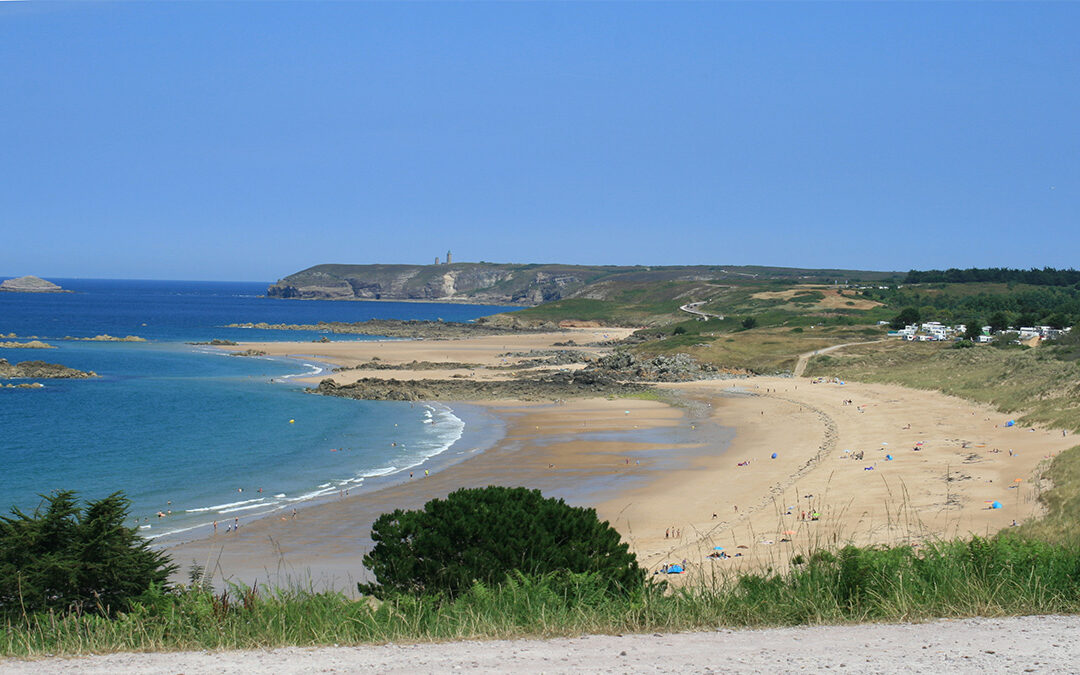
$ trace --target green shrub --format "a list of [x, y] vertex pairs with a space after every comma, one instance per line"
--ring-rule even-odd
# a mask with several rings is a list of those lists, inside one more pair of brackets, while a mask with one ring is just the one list
[[632, 591], [643, 586], [645, 574], [614, 528], [598, 519], [594, 509], [568, 506], [562, 499], [544, 498], [537, 489], [494, 487], [456, 490], [444, 499], [430, 500], [421, 511], [396, 510], [379, 517], [371, 527], [375, 548], [364, 557], [364, 564], [376, 577], [378, 584], [359, 584], [359, 590], [382, 598], [396, 594], [445, 594], [455, 597], [478, 582], [489, 585], [502, 583], [513, 571], [533, 576], [554, 573], [594, 574], [613, 591]]
[[73, 491], [61, 491], [47, 497], [44, 511], [39, 507], [32, 516], [13, 508], [10, 516], [0, 517], [0, 615], [12, 615], [46, 610], [111, 613], [125, 608], [154, 584], [163, 585], [175, 567], [163, 553], [150, 550], [146, 541], [124, 523], [130, 503], [120, 492], [89, 503], [80, 512]]

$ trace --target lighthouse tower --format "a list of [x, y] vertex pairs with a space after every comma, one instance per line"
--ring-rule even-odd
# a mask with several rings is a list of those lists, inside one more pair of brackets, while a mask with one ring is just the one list
[[452, 264], [452, 255], [450, 250], [448, 250], [446, 256], [446, 263], [447, 265]]

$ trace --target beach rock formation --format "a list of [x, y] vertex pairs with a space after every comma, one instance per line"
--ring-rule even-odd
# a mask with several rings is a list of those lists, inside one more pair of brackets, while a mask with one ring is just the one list
[[57, 364], [53, 364], [42, 361], [26, 361], [15, 364], [11, 364], [5, 359], [0, 358], [0, 379], [13, 379], [17, 378], [38, 379], [79, 379], [97, 377], [97, 374], [92, 371], [82, 371]]
[[572, 373], [557, 373], [534, 378], [521, 378], [510, 380], [432, 379], [403, 381], [394, 379], [364, 378], [348, 385], [339, 385], [331, 379], [324, 379], [317, 388], [307, 390], [312, 393], [366, 400], [418, 401], [423, 400], [485, 400], [508, 399], [531, 401], [548, 401], [574, 397], [589, 397], [623, 395], [645, 390], [645, 385], [618, 382], [594, 373], [579, 371]]
[[49, 293], [70, 292], [63, 289], [58, 285], [35, 276], [28, 275], [22, 277], [6, 280], [0, 283], [0, 291], [9, 292], [38, 293]]
[[629, 352], [621, 351], [600, 358], [586, 369], [614, 379], [626, 381], [663, 382], [678, 382], [729, 377], [737, 374], [723, 371], [710, 364], [699, 362], [686, 354], [660, 355], [650, 358], [641, 358]]
[[12, 348], [35, 349], [54, 349], [54, 346], [38, 340], [30, 340], [32, 341], [24, 342], [4, 341], [0, 342], [0, 348]]

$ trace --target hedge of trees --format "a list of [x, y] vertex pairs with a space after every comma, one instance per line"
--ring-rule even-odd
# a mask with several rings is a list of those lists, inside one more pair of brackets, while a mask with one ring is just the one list
[[1071, 268], [1062, 270], [1046, 267], [1041, 269], [1033, 268], [1027, 270], [1004, 268], [974, 268], [962, 269], [952, 268], [945, 270], [912, 270], [907, 273], [904, 284], [925, 283], [1018, 283], [1041, 286], [1072, 286], [1080, 284], [1080, 271]]

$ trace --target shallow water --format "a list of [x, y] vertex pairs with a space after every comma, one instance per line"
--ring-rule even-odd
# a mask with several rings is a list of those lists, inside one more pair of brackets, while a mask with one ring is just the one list
[[[223, 329], [223, 323], [251, 321], [310, 323], [322, 320], [356, 321], [373, 318], [469, 320], [508, 308], [421, 303], [294, 301], [259, 298], [266, 284], [56, 280], [77, 293], [57, 295], [0, 294], [0, 333], [48, 338], [57, 350], [0, 349], [0, 357], [11, 361], [44, 360], [98, 373], [101, 377], [88, 380], [46, 380], [44, 390], [0, 389], [0, 509], [11, 504], [30, 511], [42, 502], [39, 495], [68, 488], [87, 498], [99, 498], [121, 489], [133, 502], [132, 513], [147, 536], [154, 537], [220, 522], [220, 526], [296, 505], [416, 466], [448, 450], [463, 436], [465, 423], [446, 406], [348, 400], [307, 394], [286, 376], [319, 372], [322, 364], [275, 358], [239, 358], [184, 343], [212, 339], [305, 340], [305, 332]], [[79, 342], [56, 338], [104, 334], [145, 336], [146, 343]]]

